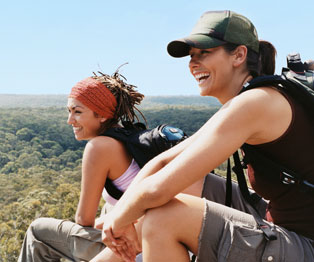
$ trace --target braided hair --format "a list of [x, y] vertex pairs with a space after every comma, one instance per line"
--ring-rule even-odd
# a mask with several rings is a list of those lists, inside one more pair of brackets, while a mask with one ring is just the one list
[[135, 120], [139, 121], [139, 119], [135, 112], [138, 112], [147, 124], [146, 119], [140, 110], [135, 106], [140, 104], [144, 97], [144, 95], [138, 92], [136, 86], [126, 83], [126, 78], [119, 73], [120, 66], [115, 72], [114, 74], [110, 76], [99, 71], [97, 73], [93, 72], [94, 76], [92, 78], [100, 82], [106, 86], [116, 99], [117, 103], [116, 109], [113, 118], [106, 120], [102, 125], [100, 129], [100, 134], [106, 130], [106, 129], [110, 128], [120, 122], [125, 126], [134, 124]]

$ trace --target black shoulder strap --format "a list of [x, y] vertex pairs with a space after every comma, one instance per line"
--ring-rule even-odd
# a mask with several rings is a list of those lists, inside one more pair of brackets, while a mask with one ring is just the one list
[[259, 87], [268, 86], [275, 86], [292, 97], [306, 108], [307, 112], [314, 118], [314, 89], [311, 88], [294, 78], [289, 76], [289, 74], [283, 71], [283, 75], [272, 75], [260, 76], [253, 79], [244, 85], [240, 93], [252, 89]]
[[226, 181], [226, 192], [225, 205], [231, 207], [232, 207], [232, 184], [231, 173], [231, 169], [230, 158], [228, 158], [227, 166]]
[[[267, 241], [268, 240], [275, 240], [277, 239], [276, 234], [271, 226], [263, 221], [255, 207], [257, 202], [261, 199], [260, 198], [256, 193], [251, 194], [248, 189], [247, 184], [243, 170], [243, 167], [240, 160], [238, 151], [233, 154], [235, 165], [232, 170], [236, 173], [239, 187], [242, 195], [245, 200], [249, 203], [248, 207], [250, 210], [250, 212], [253, 216], [259, 228], [263, 233]], [[227, 188], [227, 190], [231, 190], [228, 187]]]
[[[129, 153], [135, 160], [140, 167], [142, 168], [147, 161], [148, 161], [147, 156], [144, 151], [145, 147], [145, 144], [142, 145], [140, 139], [141, 133], [145, 132], [147, 130], [141, 128], [139, 129], [134, 126], [130, 127], [132, 128], [123, 128], [119, 127], [115, 128], [111, 128], [105, 131], [102, 135], [111, 137], [120, 141], [125, 145], [126, 149]], [[140, 148], [144, 150], [140, 150], [137, 148]]]
[[278, 86], [279, 84], [284, 85], [286, 84], [287, 80], [280, 75], [267, 75], [263, 76], [259, 76], [255, 78], [254, 78], [245, 84], [240, 92], [241, 93], [245, 91], [259, 87], [268, 86]]
[[131, 128], [115, 127], [116, 128], [111, 128], [105, 131], [102, 135], [104, 136], [108, 136], [118, 140], [126, 144], [128, 141], [131, 135], [132, 135], [139, 132], [139, 130], [135, 128]]
[[123, 193], [123, 192], [114, 185], [112, 180], [108, 178], [107, 177], [105, 184], [105, 188], [109, 195], [118, 200], [119, 199], [122, 197]]
[[234, 166], [232, 169], [236, 175], [237, 177], [238, 184], [242, 195], [245, 200], [253, 207], [255, 208], [256, 203], [260, 200], [260, 197], [256, 194], [254, 193], [253, 195], [249, 190], [247, 184], [247, 183], [243, 169], [243, 163], [241, 163], [238, 151], [236, 151], [233, 155], [234, 162]]
[[[125, 144], [126, 148], [132, 135], [137, 133], [141, 130], [145, 130], [146, 128], [145, 124], [139, 125], [142, 123], [139, 123], [138, 129], [133, 126], [128, 125], [127, 124], [125, 128], [119, 127], [107, 129], [102, 135], [111, 137], [120, 141]], [[107, 178], [104, 186], [108, 194], [112, 197], [118, 200], [122, 197], [123, 193], [123, 192], [114, 185], [112, 180], [108, 178]], [[134, 157], [133, 154], [132, 157]]]

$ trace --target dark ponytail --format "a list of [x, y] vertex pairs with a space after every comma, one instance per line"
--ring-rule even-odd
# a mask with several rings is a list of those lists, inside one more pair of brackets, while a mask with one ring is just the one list
[[259, 42], [259, 52], [258, 54], [252, 50], [248, 49], [247, 60], [247, 67], [250, 73], [253, 77], [255, 77], [263, 75], [273, 75], [275, 72], [275, 58], [277, 53], [275, 48], [271, 43], [267, 41], [262, 40], [260, 41]]
[[[257, 53], [249, 48], [248, 47], [247, 60], [247, 68], [250, 73], [253, 77], [256, 77], [262, 75], [270, 75], [274, 74], [275, 70], [275, 59], [277, 52], [275, 48], [271, 43], [267, 41], [263, 40], [259, 41], [259, 53]], [[234, 44], [230, 43], [227, 43], [223, 45], [223, 47], [227, 52], [232, 53], [239, 45]]]
[[263, 41], [260, 41], [259, 52], [260, 70], [259, 75], [271, 75], [275, 73], [275, 59], [277, 52], [275, 48], [270, 42], [261, 40]]

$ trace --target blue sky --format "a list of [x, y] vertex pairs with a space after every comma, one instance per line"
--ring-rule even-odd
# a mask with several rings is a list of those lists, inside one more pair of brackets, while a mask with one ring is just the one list
[[247, 16], [255, 24], [260, 38], [272, 42], [277, 49], [277, 74], [286, 62], [286, 54], [299, 51], [303, 60], [314, 59], [314, 0], [292, 1], [266, 0], [262, 1], [244, 0], [209, 1], [201, 0], [101, 0], [59, 0], [49, 1], [45, 0], [11, 1], [0, 0], [0, 31], [1, 35], [0, 48], [0, 94], [67, 94], [72, 86], [80, 80], [91, 75], [93, 71], [101, 71], [110, 75], [122, 64], [128, 62], [120, 71], [127, 79], [129, 83], [136, 85], [140, 91], [146, 95], [198, 95], [198, 88], [196, 82], [190, 75], [187, 67], [188, 58], [174, 59], [167, 54], [166, 47], [169, 41], [186, 36], [203, 12], [210, 10], [220, 10], [229, 9]]

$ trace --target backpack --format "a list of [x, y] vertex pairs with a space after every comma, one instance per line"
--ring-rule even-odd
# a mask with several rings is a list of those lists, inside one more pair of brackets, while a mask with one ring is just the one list
[[[288, 67], [282, 69], [282, 75], [269, 75], [256, 77], [242, 87], [241, 93], [251, 89], [263, 86], [274, 86], [296, 99], [306, 110], [314, 122], [314, 72], [310, 70], [305, 70], [301, 61], [300, 57], [297, 53], [296, 55], [287, 55], [287, 61]], [[246, 169], [248, 164], [253, 163], [258, 163], [263, 169], [263, 174], [267, 175], [271, 177], [275, 174], [280, 175], [280, 179], [283, 184], [298, 187], [300, 191], [313, 194], [314, 192], [314, 185], [300, 176], [295, 170], [291, 170], [280, 164], [266, 157], [253, 146], [244, 143], [241, 147], [244, 153], [244, 157], [241, 161], [240, 159], [238, 151], [233, 154], [234, 166], [232, 169], [236, 174], [240, 190], [243, 197], [253, 208], [260, 198], [256, 193], [251, 193], [248, 189], [243, 169]], [[260, 217], [253, 215], [256, 221], [267, 240], [273, 240], [277, 238], [269, 225], [264, 223]], [[231, 204], [232, 193], [231, 186], [231, 179], [230, 160], [228, 159], [226, 190], [226, 197], [225, 204], [229, 207]]]
[[[152, 129], [146, 129], [146, 126], [142, 123], [138, 123], [132, 124], [127, 122], [122, 124], [124, 127], [111, 128], [105, 131], [102, 135], [111, 137], [120, 141], [123, 142], [129, 154], [132, 156], [139, 166], [141, 168], [150, 160], [159, 154], [174, 146], [188, 137], [181, 129], [165, 124], [160, 125]], [[105, 187], [109, 195], [113, 197], [118, 200], [122, 196], [123, 192], [116, 188], [111, 180], [107, 178], [106, 180]]]
[[295, 54], [289, 54], [287, 57], [287, 64], [288, 68], [283, 68], [282, 70], [282, 74], [287, 78], [293, 81], [301, 82], [302, 84], [307, 86], [311, 89], [313, 90], [314, 88], [314, 71], [313, 65], [314, 67], [314, 61], [310, 59], [310, 64], [307, 62], [302, 63], [299, 52]]

